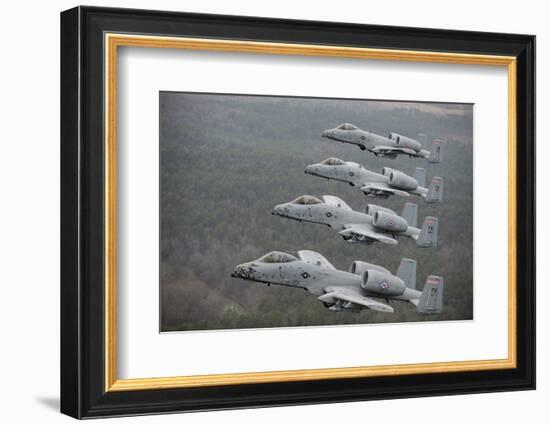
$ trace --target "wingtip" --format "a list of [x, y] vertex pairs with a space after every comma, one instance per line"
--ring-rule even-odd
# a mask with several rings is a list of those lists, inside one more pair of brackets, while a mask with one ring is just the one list
[[381, 307], [377, 310], [379, 311], [387, 313], [394, 313], [394, 308], [388, 305], [383, 306], [385, 307]]
[[386, 239], [381, 239], [381, 241], [387, 244], [392, 245], [398, 245], [398, 241], [394, 239], [388, 238]]

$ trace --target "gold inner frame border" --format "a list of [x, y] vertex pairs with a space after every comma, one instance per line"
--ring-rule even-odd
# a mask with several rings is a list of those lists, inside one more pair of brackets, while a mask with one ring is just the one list
[[[517, 324], [516, 317], [517, 301], [516, 297], [517, 273], [517, 233], [516, 222], [517, 214], [516, 169], [517, 141], [516, 94], [517, 78], [515, 57], [456, 53], [366, 48], [231, 40], [106, 33], [104, 37], [105, 57], [105, 113], [104, 117], [105, 177], [104, 195], [105, 215], [105, 270], [104, 274], [105, 304], [104, 330], [105, 346], [105, 364], [104, 375], [105, 391], [128, 391], [264, 383], [404, 375], [427, 373], [444, 373], [506, 369], [515, 368], [517, 364], [516, 342]], [[116, 221], [117, 199], [116, 165], [117, 161], [117, 53], [120, 46], [131, 47], [161, 48], [270, 54], [333, 57], [380, 60], [502, 66], [507, 68], [508, 82], [508, 357], [504, 359], [351, 367], [241, 373], [124, 379], [117, 379], [116, 267], [117, 263]]]

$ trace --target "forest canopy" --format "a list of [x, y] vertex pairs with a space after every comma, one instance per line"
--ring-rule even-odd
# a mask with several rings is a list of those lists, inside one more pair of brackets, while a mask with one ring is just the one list
[[[465, 320], [473, 318], [472, 244], [473, 220], [473, 105], [206, 94], [160, 92], [160, 203], [160, 253], [161, 331], [301, 326], [437, 320]], [[326, 180], [304, 174], [305, 167], [330, 157], [357, 162], [377, 172], [387, 165], [411, 175], [417, 166], [426, 168], [427, 177], [440, 176], [445, 179], [444, 203], [427, 205], [422, 198], [412, 198], [418, 205], [419, 223], [427, 214], [439, 217], [439, 247], [430, 249], [419, 249], [411, 239], [399, 239], [399, 246], [373, 245], [352, 245], [324, 226], [288, 220], [269, 214], [274, 206], [308, 194], [317, 197], [327, 194], [339, 196], [354, 209], [362, 211], [369, 202], [400, 212], [405, 201], [401, 198], [378, 199], [365, 197], [361, 192], [343, 183]], [[403, 256], [418, 260], [417, 282], [420, 290], [429, 274], [443, 275], [445, 279], [444, 309], [440, 315], [420, 316], [410, 303], [397, 303], [393, 314], [365, 311], [360, 313], [328, 311], [314, 296], [292, 288], [263, 285], [230, 277], [235, 265], [255, 259], [272, 251], [295, 251], [307, 249], [319, 252], [339, 269], [347, 270], [353, 260], [369, 261], [395, 272]], [[426, 160], [403, 157], [394, 160], [378, 158], [355, 147], [320, 138], [323, 131], [347, 122], [379, 134], [398, 133], [414, 138], [420, 133], [445, 140], [443, 163], [430, 165]]]

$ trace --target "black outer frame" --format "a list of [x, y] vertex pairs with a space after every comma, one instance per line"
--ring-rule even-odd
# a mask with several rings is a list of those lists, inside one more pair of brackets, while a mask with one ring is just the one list
[[[61, 13], [61, 412], [77, 418], [84, 418], [173, 412], [321, 403], [534, 389], [535, 385], [535, 36], [365, 25], [125, 9], [78, 7]], [[104, 392], [104, 149], [103, 145], [104, 79], [104, 32], [114, 32], [329, 45], [516, 56], [517, 60], [517, 355], [517, 369], [474, 372], [463, 372], [279, 383], [253, 384], [196, 388], [115, 392]]]

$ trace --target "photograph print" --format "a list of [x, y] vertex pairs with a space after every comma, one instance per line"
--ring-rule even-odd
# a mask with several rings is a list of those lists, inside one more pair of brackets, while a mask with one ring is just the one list
[[160, 150], [160, 332], [439, 321], [473, 320], [473, 104], [179, 92], [159, 92]]

